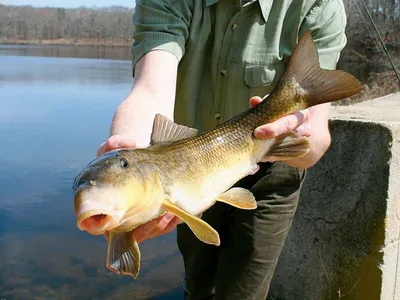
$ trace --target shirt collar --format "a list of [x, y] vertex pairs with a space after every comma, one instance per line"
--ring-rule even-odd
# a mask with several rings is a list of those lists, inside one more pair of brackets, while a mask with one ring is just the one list
[[[272, 5], [273, 0], [258, 0], [257, 2], [259, 3], [263, 17], [265, 22], [269, 19], [268, 18]], [[220, 0], [205, 0], [206, 4], [206, 6], [210, 6], [215, 4]]]
[[269, 15], [270, 12], [273, 4], [273, 0], [258, 0], [261, 10], [263, 17], [265, 22], [267, 22]]

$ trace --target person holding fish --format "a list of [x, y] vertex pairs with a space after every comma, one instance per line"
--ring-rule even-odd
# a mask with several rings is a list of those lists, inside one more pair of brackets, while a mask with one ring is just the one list
[[[109, 139], [97, 149], [99, 158], [77, 177], [74, 188], [77, 192], [75, 209], [80, 228], [94, 234], [109, 234], [108, 267], [119, 274], [138, 276], [140, 255], [137, 245], [146, 240], [168, 233], [177, 228], [177, 242], [185, 264], [184, 286], [185, 299], [265, 300], [277, 262], [295, 214], [306, 169], [316, 164], [327, 150], [331, 142], [328, 124], [329, 103], [353, 95], [361, 89], [359, 83], [347, 73], [334, 70], [346, 40], [345, 32], [346, 16], [342, 0], [260, 0], [256, 1], [220, 0], [137, 0], [133, 21], [132, 61], [134, 81], [132, 89], [116, 110], [111, 126]], [[125, 180], [120, 170], [134, 168], [147, 179], [145, 187], [153, 186], [152, 194], [137, 200], [116, 217], [106, 210], [110, 198], [119, 199], [146, 190], [136, 179], [118, 190], [110, 188], [110, 182]], [[88, 197], [90, 189], [99, 191], [96, 197], [105, 197], [101, 205], [93, 206]], [[121, 222], [122, 215], [144, 220], [140, 223]], [[148, 210], [150, 198], [159, 203], [156, 209]], [[114, 207], [122, 207], [122, 202], [114, 201]], [[126, 236], [122, 229], [134, 228]], [[106, 180], [109, 187], [100, 190]]]

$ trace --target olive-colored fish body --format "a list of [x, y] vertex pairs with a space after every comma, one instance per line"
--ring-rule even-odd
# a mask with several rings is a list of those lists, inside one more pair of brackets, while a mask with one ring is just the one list
[[198, 216], [218, 201], [223, 202], [240, 209], [254, 209], [257, 205], [254, 197], [250, 191], [242, 188], [230, 188], [240, 179], [258, 171], [258, 163], [267, 157], [277, 160], [285, 160], [305, 156], [308, 152], [310, 147], [308, 138], [300, 136], [295, 132], [290, 132], [276, 138], [261, 140], [253, 136], [254, 129], [263, 124], [272, 122], [288, 114], [316, 105], [346, 98], [360, 91], [361, 87], [357, 80], [345, 72], [323, 70], [319, 68], [318, 54], [309, 32], [300, 41], [293, 52], [286, 71], [272, 93], [259, 105], [236, 116], [217, 127], [201, 134], [197, 134], [197, 130], [176, 124], [161, 115], [155, 117], [150, 147], [143, 149], [125, 149], [106, 153], [89, 164], [77, 177], [74, 184], [75, 196], [75, 211], [78, 227], [92, 234], [102, 234], [109, 231], [109, 243], [106, 267], [118, 274], [127, 274], [137, 278], [140, 268], [140, 253], [138, 245], [130, 231], [138, 226], [169, 212], [176, 215], [185, 222], [199, 239], [206, 243], [220, 245], [219, 234]]

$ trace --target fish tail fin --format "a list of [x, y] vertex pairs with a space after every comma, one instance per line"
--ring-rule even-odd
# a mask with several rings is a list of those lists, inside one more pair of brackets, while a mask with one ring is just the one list
[[351, 96], [361, 91], [362, 87], [358, 80], [348, 73], [340, 70], [326, 70], [320, 68], [318, 53], [310, 32], [308, 30], [297, 44], [290, 58], [287, 68], [280, 81], [280, 90], [283, 91], [289, 86], [293, 88], [296, 95], [303, 102], [301, 106], [306, 107], [310, 107], [316, 105], [340, 100]]

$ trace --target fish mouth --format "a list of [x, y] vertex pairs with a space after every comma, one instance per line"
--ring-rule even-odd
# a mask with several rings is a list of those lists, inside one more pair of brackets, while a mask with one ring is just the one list
[[98, 189], [96, 186], [91, 188], [85, 188], [78, 190], [75, 196], [75, 200], [74, 207], [77, 220], [77, 227], [82, 231], [86, 231], [90, 234], [95, 235], [100, 235], [119, 226], [123, 214], [123, 210], [118, 210], [116, 207], [112, 197], [110, 197], [112, 191], [107, 191], [103, 189]]
[[100, 235], [115, 228], [119, 225], [119, 218], [109, 212], [103, 211], [90, 211], [84, 213], [78, 217], [77, 226], [81, 231], [86, 231], [93, 235]]

